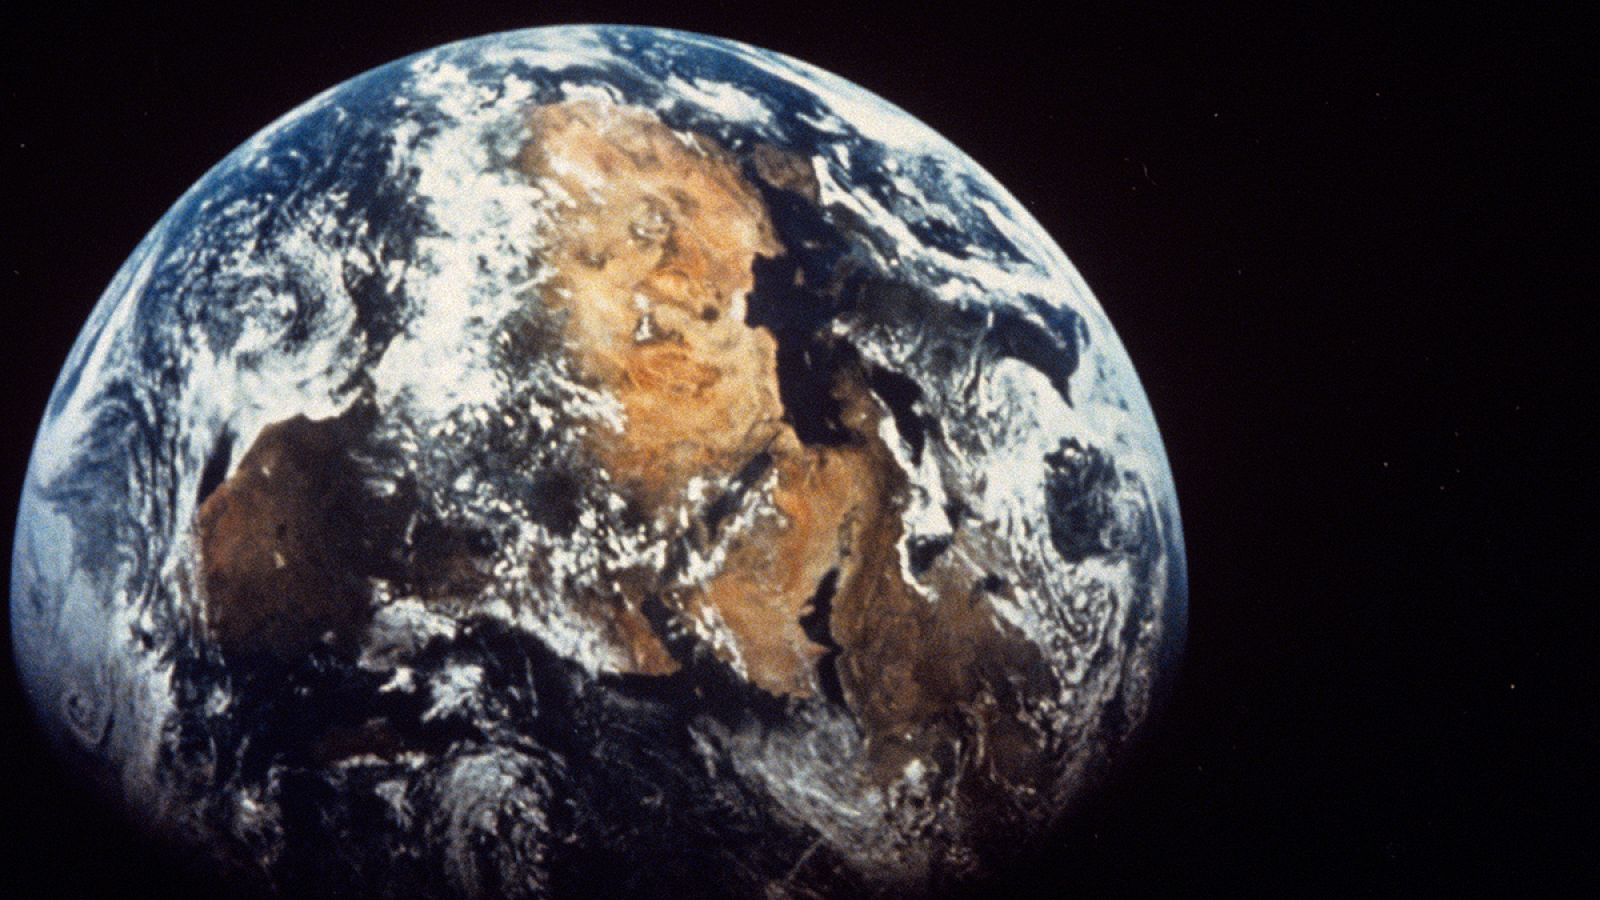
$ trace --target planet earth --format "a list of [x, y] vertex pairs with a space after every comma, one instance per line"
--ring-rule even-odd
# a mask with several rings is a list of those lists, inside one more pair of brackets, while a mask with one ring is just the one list
[[1187, 590], [1181, 525], [1164, 448], [1135, 372], [1103, 310], [1062, 252], [1027, 211], [972, 160], [904, 111], [837, 77], [779, 54], [696, 34], [621, 27], [556, 27], [471, 39], [388, 64], [323, 93], [269, 126], [208, 172], [148, 233], [98, 302], [48, 400], [21, 500], [13, 562], [11, 637], [35, 717], [66, 761], [163, 843], [222, 877], [286, 896], [525, 896], [613, 894], [792, 897], [938, 894], [995, 874], [1072, 815], [1151, 718], [1183, 640]]

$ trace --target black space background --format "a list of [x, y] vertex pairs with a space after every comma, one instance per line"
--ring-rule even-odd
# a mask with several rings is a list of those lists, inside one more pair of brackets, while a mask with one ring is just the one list
[[[1167, 714], [1100, 799], [1005, 886], [1022, 895], [1521, 893], [1540, 886], [1580, 896], [1576, 879], [1595, 881], [1597, 704], [1592, 448], [1593, 335], [1581, 318], [1595, 300], [1595, 67], [1580, 58], [1578, 24], [1514, 13], [1367, 14], [1321, 4], [1201, 13], [1184, 4], [1032, 11], [992, 2], [945, 14], [817, 5], [529, 3], [488, 6], [400, 3], [351, 8], [103, 12], [75, 4], [5, 5], [0, 76], [0, 245], [5, 416], [0, 516], [5, 548], [32, 436], [58, 369], [94, 301], [138, 240], [186, 187], [247, 136], [318, 91], [388, 60], [453, 39], [520, 26], [588, 21], [674, 26], [744, 40], [814, 62], [890, 99], [960, 145], [1030, 208], [1086, 276], [1128, 347], [1159, 417], [1179, 489], [1192, 574], [1189, 649]], [[0, 875], [27, 896], [170, 896], [210, 886], [178, 876], [55, 769], [34, 735], [5, 666]]]

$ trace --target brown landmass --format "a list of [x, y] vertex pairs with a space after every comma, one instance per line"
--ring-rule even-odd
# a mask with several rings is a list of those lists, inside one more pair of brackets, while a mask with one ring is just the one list
[[288, 661], [302, 655], [329, 636], [337, 643], [349, 641], [368, 615], [369, 593], [351, 571], [352, 524], [344, 491], [347, 450], [355, 425], [348, 417], [314, 421], [300, 416], [265, 427], [228, 478], [203, 501], [197, 514], [205, 624], [208, 633], [227, 653], [266, 653]]
[[[627, 417], [623, 430], [596, 432], [591, 443], [605, 469], [647, 508], [673, 512], [695, 477], [727, 480], [762, 452], [771, 456], [772, 506], [781, 512], [730, 538], [724, 565], [707, 583], [670, 590], [665, 598], [690, 620], [711, 609], [731, 633], [735, 646], [722, 654], [741, 663], [750, 682], [776, 695], [808, 696], [818, 689], [817, 662], [826, 652], [799, 627], [822, 580], [831, 569], [840, 572], [830, 625], [844, 697], [868, 728], [874, 763], [885, 778], [974, 725], [985, 734], [988, 763], [1015, 772], [1033, 741], [1016, 722], [1013, 680], [1039, 677], [1042, 667], [1032, 646], [1002, 632], [974, 572], [949, 573], [935, 603], [904, 581], [898, 557], [904, 477], [877, 433], [883, 412], [857, 372], [842, 371], [832, 389], [857, 440], [840, 446], [804, 446], [784, 418], [778, 387], [775, 341], [768, 331], [745, 324], [743, 312], [756, 256], [781, 253], [765, 205], [730, 156], [704, 137], [679, 136], [648, 111], [588, 102], [543, 106], [532, 113], [533, 139], [521, 161], [529, 175], [570, 195], [553, 230], [548, 305], [566, 313], [568, 344], [582, 371], [617, 394]], [[762, 145], [752, 151], [753, 168], [770, 183], [815, 198], [807, 162]], [[638, 658], [661, 661], [656, 635], [636, 622], [625, 627]], [[615, 597], [621, 621], [636, 616], [637, 599]]]
[[[815, 664], [826, 649], [809, 640], [799, 623], [820, 580], [843, 557], [852, 511], [870, 491], [867, 463], [859, 448], [829, 453], [803, 447], [782, 417], [773, 336], [744, 322], [744, 299], [752, 286], [754, 257], [782, 253], [757, 190], [742, 177], [734, 160], [706, 139], [682, 139], [646, 110], [585, 102], [538, 107], [531, 117], [533, 135], [522, 164], [541, 184], [555, 184], [572, 199], [557, 215], [545, 261], [556, 274], [546, 288], [546, 304], [566, 315], [568, 344], [582, 372], [617, 395], [627, 422], [620, 431], [596, 430], [591, 443], [603, 467], [641, 507], [670, 517], [685, 500], [692, 478], [717, 482], [733, 477], [760, 453], [769, 454], [776, 481], [772, 499], [783, 518], [768, 517], [731, 541], [725, 565], [707, 584], [667, 589], [662, 598], [688, 619], [721, 618], [734, 642], [719, 651], [756, 685], [775, 694], [805, 696], [815, 690]], [[633, 642], [634, 658], [660, 661], [657, 635], [637, 624], [639, 602], [629, 597], [614, 620]]]

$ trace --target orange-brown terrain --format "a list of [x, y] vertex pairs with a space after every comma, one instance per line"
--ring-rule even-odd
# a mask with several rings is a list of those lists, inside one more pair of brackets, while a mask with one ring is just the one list
[[[805, 447], [782, 415], [773, 336], [743, 321], [755, 257], [783, 252], [759, 195], [729, 155], [704, 137], [674, 133], [649, 111], [589, 102], [541, 106], [530, 116], [534, 138], [521, 160], [529, 176], [570, 196], [552, 227], [546, 302], [566, 315], [566, 339], [582, 373], [618, 396], [626, 415], [624, 428], [595, 432], [591, 447], [619, 486], [670, 524], [696, 478], [727, 480], [763, 452], [771, 457], [770, 503], [780, 516], [758, 517], [748, 530], [729, 536], [723, 567], [706, 582], [670, 588], [664, 597], [684, 619], [701, 620], [709, 609], [731, 632], [734, 647], [718, 650], [754, 684], [776, 695], [808, 696], [818, 689], [817, 660], [826, 653], [799, 626], [828, 571], [839, 570], [831, 627], [844, 695], [869, 728], [875, 761], [884, 777], [947, 738], [953, 717], [966, 716], [993, 738], [985, 756], [1011, 770], [1025, 739], [1010, 707], [1009, 669], [1038, 662], [1036, 650], [1001, 633], [974, 573], [948, 574], [948, 591], [934, 603], [906, 583], [898, 559], [904, 477], [877, 435], [882, 411], [857, 372], [843, 371], [833, 385], [846, 425], [860, 439], [840, 446]], [[815, 196], [806, 161], [760, 146], [752, 157], [758, 174], [783, 188]], [[652, 643], [651, 631], [635, 623], [623, 629], [635, 642]], [[636, 659], [660, 661], [659, 647], [634, 647]], [[613, 598], [623, 609], [638, 610], [638, 598]]]
[[[773, 336], [743, 321], [755, 256], [782, 253], [761, 199], [728, 155], [701, 137], [681, 138], [648, 111], [586, 102], [538, 107], [531, 116], [534, 135], [522, 163], [539, 183], [558, 186], [573, 202], [562, 205], [549, 235], [552, 245], [543, 260], [556, 273], [546, 289], [547, 305], [565, 314], [568, 344], [583, 374], [617, 395], [627, 420], [621, 431], [598, 430], [591, 441], [599, 460], [623, 490], [666, 524], [686, 501], [691, 479], [723, 482], [761, 453], [770, 454], [774, 481], [772, 503], [783, 517], [767, 517], [731, 540], [725, 565], [708, 583], [667, 590], [665, 597], [683, 616], [698, 620], [708, 611], [725, 623], [734, 643], [721, 653], [757, 685], [775, 694], [808, 695], [815, 689], [815, 664], [825, 649], [809, 640], [799, 624], [822, 577], [842, 560], [861, 505], [880, 501], [862, 449], [814, 450], [803, 447], [782, 417]], [[637, 641], [654, 641], [648, 629], [624, 628]], [[660, 659], [659, 652], [635, 646], [635, 659]]]

